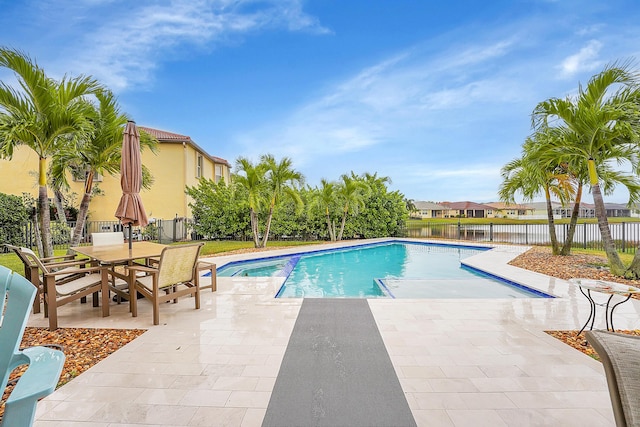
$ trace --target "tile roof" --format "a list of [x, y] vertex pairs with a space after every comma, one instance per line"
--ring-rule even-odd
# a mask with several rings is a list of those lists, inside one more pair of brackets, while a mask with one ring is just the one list
[[523, 204], [514, 204], [499, 202], [493, 202], [484, 204], [498, 210], [503, 209], [533, 209], [533, 208]]
[[442, 202], [440, 203], [450, 209], [457, 210], [489, 210], [494, 209], [490, 206], [489, 206], [469, 201], [463, 201], [459, 202]]
[[143, 126], [138, 126], [138, 128], [156, 138], [159, 142], [176, 143], [186, 143], [192, 146], [198, 151], [210, 159], [213, 163], [224, 164], [231, 168], [231, 166], [228, 161], [222, 158], [210, 155], [193, 141], [189, 136], [156, 129]]
[[446, 209], [445, 207], [439, 204], [433, 202], [423, 201], [414, 201], [414, 205], [417, 209], [428, 210], [442, 210]]
[[160, 141], [191, 141], [190, 136], [182, 135], [166, 131], [155, 129], [142, 126], [138, 126], [138, 128], [153, 136]]

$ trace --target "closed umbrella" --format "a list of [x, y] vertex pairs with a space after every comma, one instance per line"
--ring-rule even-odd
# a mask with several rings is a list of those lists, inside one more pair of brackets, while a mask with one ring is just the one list
[[140, 148], [140, 137], [135, 122], [129, 121], [126, 125], [123, 138], [121, 162], [121, 181], [122, 195], [115, 216], [120, 219], [123, 225], [128, 223], [129, 227], [129, 249], [131, 249], [132, 241], [131, 229], [133, 225], [145, 226], [149, 223], [139, 194], [142, 182], [142, 166]]

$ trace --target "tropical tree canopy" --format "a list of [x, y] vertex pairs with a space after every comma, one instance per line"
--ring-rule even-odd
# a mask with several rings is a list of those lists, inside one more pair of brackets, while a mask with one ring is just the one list
[[[367, 174], [360, 176], [353, 173], [342, 175], [338, 181], [321, 180], [319, 187], [288, 186], [282, 192], [283, 197], [277, 196], [272, 210], [274, 184], [268, 182], [269, 169], [262, 163], [254, 164], [244, 157], [237, 160], [239, 173], [233, 177], [232, 184], [228, 186], [223, 182], [215, 183], [209, 180], [201, 180], [197, 187], [188, 188], [187, 192], [193, 200], [190, 205], [194, 213], [195, 232], [211, 238], [241, 238], [252, 236], [255, 245], [260, 245], [259, 236], [266, 234], [269, 215], [273, 215], [269, 232], [280, 238], [326, 239], [333, 241], [341, 238], [337, 229], [338, 222], [343, 235], [351, 238], [364, 237], [368, 238], [400, 235], [404, 229], [408, 214], [404, 196], [396, 191], [388, 191], [387, 185], [389, 179]], [[291, 169], [290, 163], [285, 169]], [[348, 188], [343, 187], [346, 181]]]
[[13, 71], [20, 88], [15, 88], [4, 82], [0, 82], [0, 157], [11, 158], [16, 146], [25, 144], [39, 156], [38, 174], [38, 183], [39, 187], [38, 206], [39, 227], [42, 238], [44, 257], [53, 256], [53, 251], [50, 227], [49, 198], [47, 192], [47, 160], [56, 153], [64, 150], [77, 137], [90, 134], [92, 130], [91, 117], [93, 109], [90, 98], [104, 89], [94, 78], [81, 76], [73, 78], [65, 77], [59, 81], [49, 78], [37, 64], [25, 54], [16, 50], [0, 47], [0, 66]]
[[[572, 229], [575, 229], [575, 219], [582, 194], [582, 185], [588, 185], [593, 197], [598, 224], [612, 273], [619, 275], [625, 274], [625, 269], [615, 249], [608, 224], [603, 196], [611, 193], [617, 185], [624, 185], [629, 192], [629, 205], [640, 200], [639, 159], [640, 139], [640, 83], [638, 72], [628, 63], [611, 63], [601, 72], [591, 78], [585, 87], [580, 85], [576, 94], [561, 98], [552, 98], [539, 103], [532, 113], [532, 124], [535, 134], [523, 146], [523, 157], [508, 164], [503, 168], [503, 183], [500, 190], [502, 200], [511, 201], [515, 192], [521, 192], [526, 199], [544, 190], [548, 204], [552, 193], [562, 202], [567, 202], [568, 197], [574, 201], [574, 213], [572, 217]], [[613, 165], [630, 164], [631, 172], [617, 171]], [[640, 275], [640, 257], [637, 270]]]

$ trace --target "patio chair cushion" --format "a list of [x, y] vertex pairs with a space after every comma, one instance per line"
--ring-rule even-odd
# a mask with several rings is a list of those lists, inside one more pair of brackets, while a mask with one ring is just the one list
[[72, 295], [78, 292], [86, 289], [92, 286], [100, 284], [102, 279], [101, 277], [101, 273], [97, 273], [87, 274], [72, 281], [56, 285], [55, 289], [57, 295], [61, 296], [65, 296]]

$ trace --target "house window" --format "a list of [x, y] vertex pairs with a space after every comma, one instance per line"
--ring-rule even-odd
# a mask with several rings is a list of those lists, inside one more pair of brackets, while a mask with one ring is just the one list
[[203, 156], [199, 154], [197, 156], [196, 174], [196, 178], [201, 178], [203, 173]]
[[222, 178], [222, 165], [215, 164], [215, 182], [218, 183]]

